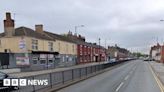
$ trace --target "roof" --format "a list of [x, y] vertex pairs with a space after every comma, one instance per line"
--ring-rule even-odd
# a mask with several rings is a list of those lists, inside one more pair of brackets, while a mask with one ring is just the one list
[[[56, 40], [44, 34], [39, 33], [35, 31], [32, 29], [25, 27], [19, 27], [15, 29], [15, 35], [13, 36], [23, 36], [34, 37], [39, 39], [52, 40]], [[0, 34], [0, 37], [4, 37], [5, 35], [4, 31], [3, 33]]]
[[73, 42], [77, 44], [84, 45], [92, 47], [99, 48], [99, 47], [105, 49], [103, 46], [96, 45], [92, 43], [86, 42], [81, 40], [76, 37], [72, 36], [67, 36], [67, 38], [72, 40]]
[[116, 46], [108, 46], [108, 51], [116, 51], [124, 53], [129, 53], [129, 51], [127, 49]]
[[157, 50], [161, 48], [163, 46], [157, 45], [155, 45], [151, 47], [151, 50]]
[[[87, 46], [98, 47], [96, 48], [100, 47], [98, 45], [94, 45], [94, 44], [83, 41], [75, 37], [71, 36], [64, 35], [60, 35], [53, 33], [45, 31], [43, 32], [45, 33], [51, 37], [54, 37], [52, 38], [60, 40], [70, 42], [77, 44], [85, 45]], [[100, 48], [103, 48], [101, 45]]]
[[[46, 31], [42, 31], [45, 33], [39, 33], [35, 31], [32, 29], [25, 27], [21, 26], [23, 27], [19, 27], [15, 29], [15, 35], [13, 36], [25, 36], [32, 37], [40, 39], [50, 40], [54, 40], [58, 39], [59, 40], [73, 43], [78, 44], [84, 45], [97, 48], [101, 47], [99, 48], [104, 48], [104, 47], [91, 43], [86, 42], [81, 40], [76, 37], [70, 36], [61, 35], [53, 33]], [[4, 33], [0, 33], [0, 38], [5, 37], [5, 33], [3, 32]]]
[[62, 35], [57, 34], [45, 31], [43, 32], [54, 39], [57, 39], [63, 41], [65, 41], [73, 43], [75, 42], [73, 41], [67, 37]]

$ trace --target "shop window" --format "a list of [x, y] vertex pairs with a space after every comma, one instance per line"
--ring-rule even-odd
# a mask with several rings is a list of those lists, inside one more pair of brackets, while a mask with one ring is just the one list
[[37, 64], [37, 60], [33, 60], [33, 64]]
[[46, 64], [46, 60], [40, 60], [40, 64]]
[[49, 63], [53, 63], [53, 60], [49, 60]]

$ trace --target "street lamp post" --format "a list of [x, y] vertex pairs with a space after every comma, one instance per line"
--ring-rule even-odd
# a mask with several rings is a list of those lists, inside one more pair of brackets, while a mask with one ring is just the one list
[[77, 28], [80, 27], [84, 27], [84, 25], [77, 25], [79, 26], [75, 26], [75, 34], [77, 34]]

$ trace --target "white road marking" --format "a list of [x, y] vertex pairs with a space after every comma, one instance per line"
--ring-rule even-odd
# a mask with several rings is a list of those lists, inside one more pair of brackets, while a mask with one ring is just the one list
[[124, 82], [121, 82], [120, 84], [115, 91], [118, 92], [121, 87], [123, 86]]
[[[130, 74], [132, 74], [135, 70], [137, 67], [134, 67], [130, 72], [124, 79], [125, 82], [130, 76]], [[116, 92], [118, 92], [120, 89], [124, 84], [124, 82], [121, 82], [120, 84], [115, 91]]]
[[129, 78], [129, 75], [128, 75], [123, 79], [126, 80]]

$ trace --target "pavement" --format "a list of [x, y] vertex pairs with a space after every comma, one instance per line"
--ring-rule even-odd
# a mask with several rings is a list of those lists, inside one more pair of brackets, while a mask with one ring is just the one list
[[19, 78], [24, 77], [34, 76], [39, 75], [46, 74], [54, 72], [57, 72], [69, 70], [73, 69], [86, 67], [91, 66], [102, 64], [108, 63], [106, 62], [93, 62], [95, 63], [90, 63], [77, 65], [68, 67], [60, 68], [51, 69], [45, 70], [36, 71], [26, 72], [21, 72], [13, 73], [9, 73], [9, 75]]
[[[163, 63], [155, 62], [155, 61], [149, 62], [152, 67], [155, 73], [161, 82], [162, 84], [161, 84], [161, 87], [164, 90], [164, 86], [163, 86], [164, 85], [164, 64]], [[164, 92], [164, 91], [163, 92]]]
[[90, 78], [78, 83], [67, 87], [57, 91], [58, 92], [163, 92], [155, 74], [152, 69], [150, 64], [141, 60], [134, 60], [130, 62], [129, 62], [111, 70], [103, 73], [94, 77]]

